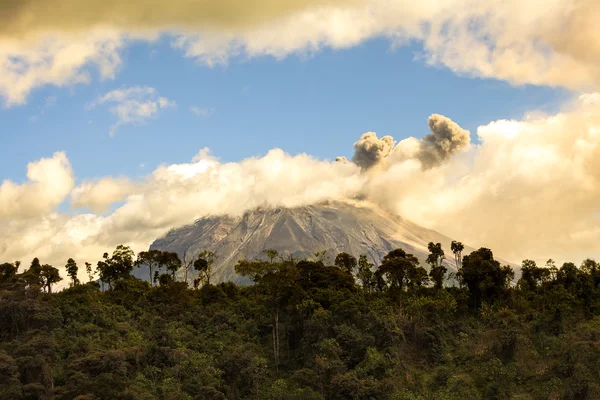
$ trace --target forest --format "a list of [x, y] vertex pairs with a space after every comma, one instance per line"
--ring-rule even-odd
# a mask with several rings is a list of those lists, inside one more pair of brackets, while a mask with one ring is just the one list
[[[127, 246], [119, 246], [95, 265], [67, 260], [62, 277], [59, 269], [34, 259], [28, 267], [18, 262], [0, 264], [0, 400], [75, 399], [188, 400], [259, 399], [269, 400], [370, 399], [416, 400], [519, 399], [600, 399], [600, 264], [588, 259], [579, 266], [572, 263], [537, 265], [533, 260], [523, 260], [517, 280], [512, 267], [500, 265], [489, 248], [481, 248], [464, 256], [461, 242], [453, 242], [447, 256], [439, 243], [430, 243], [427, 260], [420, 260], [400, 248], [389, 252], [377, 268], [363, 255], [339, 254], [329, 261], [323, 252], [308, 260], [297, 260], [265, 249], [263, 259], [238, 261], [235, 271], [253, 283], [249, 285], [210, 282], [216, 254], [206, 251], [190, 259], [157, 250], [135, 253]], [[144, 280], [133, 276], [135, 270], [148, 275]], [[458, 269], [450, 274], [448, 256]], [[65, 290], [56, 290], [61, 280]]]

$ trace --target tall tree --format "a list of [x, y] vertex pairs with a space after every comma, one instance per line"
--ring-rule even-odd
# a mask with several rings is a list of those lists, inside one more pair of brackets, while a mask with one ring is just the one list
[[374, 264], [369, 262], [366, 255], [360, 255], [358, 262], [358, 268], [357, 277], [360, 282], [362, 287], [366, 292], [370, 292], [374, 291], [376, 286], [376, 282], [373, 270]]
[[277, 250], [271, 249], [267, 249], [263, 250], [263, 252], [267, 257], [268, 259], [271, 264], [275, 262], [273, 261], [279, 256], [279, 252]]
[[486, 248], [481, 248], [464, 257], [462, 268], [457, 275], [461, 282], [467, 286], [470, 294], [471, 305], [476, 309], [480, 308], [482, 303], [486, 301], [492, 302], [499, 299], [505, 292], [515, 274], [509, 266], [502, 267], [498, 261], [494, 259], [492, 251]]
[[63, 279], [60, 275], [58, 269], [48, 264], [41, 265], [40, 275], [43, 280], [43, 287], [45, 287], [48, 293], [52, 293], [52, 285], [59, 282]]
[[251, 261], [241, 260], [235, 267], [235, 271], [240, 275], [249, 277], [253, 280], [264, 295], [271, 313], [273, 322], [272, 326], [273, 346], [274, 359], [276, 368], [279, 369], [280, 359], [280, 314], [282, 309], [293, 295], [300, 289], [298, 282], [299, 276], [299, 272], [294, 263], [285, 261], [277, 263], [269, 263], [258, 261]]
[[442, 289], [444, 280], [447, 269], [443, 264], [443, 260], [445, 259], [445, 255], [441, 243], [436, 243], [430, 242], [428, 245], [429, 254], [426, 261], [431, 267], [429, 275], [433, 281], [436, 289]]
[[98, 262], [98, 270], [101, 281], [108, 283], [109, 287], [113, 287], [114, 282], [129, 278], [135, 262], [134, 259], [135, 254], [131, 248], [120, 244], [114, 251], [110, 257], [107, 252], [103, 256], [103, 260]]
[[144, 266], [148, 268], [150, 285], [153, 285], [154, 273], [155, 269], [159, 269], [163, 262], [163, 252], [159, 250], [154, 249], [152, 250], [139, 252], [135, 263], [136, 267], [140, 268]]
[[183, 254], [182, 264], [184, 271], [184, 283], [185, 281], [188, 285], [189, 284], [188, 279], [188, 277], [194, 266], [194, 264], [195, 258], [189, 253], [189, 249], [186, 249]]
[[205, 250], [199, 253], [198, 257], [194, 263], [194, 269], [198, 272], [198, 276], [199, 282], [208, 285], [210, 284], [210, 280], [213, 274], [212, 268], [217, 258], [217, 254], [207, 250]]
[[456, 268], [459, 269], [462, 267], [462, 252], [464, 249], [464, 245], [460, 242], [456, 241], [452, 241], [451, 244], [451, 250], [453, 253], [455, 257]]
[[75, 261], [71, 258], [69, 258], [65, 267], [67, 274], [71, 279], [71, 285], [74, 286], [78, 284], [79, 284], [78, 273], [78, 267]]
[[391, 251], [385, 256], [381, 265], [376, 272], [376, 275], [379, 279], [384, 278], [391, 288], [401, 291], [408, 287], [420, 286], [427, 282], [427, 273], [423, 268], [419, 266], [419, 261], [414, 255], [407, 253], [402, 249], [396, 249]]
[[16, 276], [18, 269], [15, 265], [8, 263], [2, 263], [4, 264], [0, 264], [0, 282], [5, 282]]
[[94, 273], [92, 269], [92, 264], [88, 262], [85, 262], [87, 276], [88, 275], [89, 282], [93, 281], [94, 275]]
[[167, 271], [171, 272], [172, 281], [176, 281], [176, 277], [175, 275], [177, 271], [182, 267], [182, 263], [177, 253], [164, 251], [161, 257], [161, 264]]
[[337, 254], [334, 263], [334, 265], [352, 276], [357, 267], [357, 259], [351, 255], [344, 252]]

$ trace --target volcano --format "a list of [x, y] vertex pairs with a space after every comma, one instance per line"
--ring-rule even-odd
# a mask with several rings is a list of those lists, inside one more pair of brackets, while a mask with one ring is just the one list
[[[326, 251], [325, 256], [331, 263], [338, 253], [345, 252], [356, 257], [364, 253], [373, 264], [379, 265], [382, 258], [391, 250], [400, 248], [415, 255], [423, 265], [428, 253], [427, 246], [429, 242], [442, 243], [447, 258], [443, 263], [451, 270], [457, 270], [450, 249], [451, 239], [437, 232], [420, 226], [372, 204], [330, 201], [314, 205], [291, 208], [261, 208], [248, 211], [240, 216], [209, 216], [199, 219], [190, 225], [175, 229], [153, 243], [150, 248], [178, 253], [182, 258], [185, 251], [193, 256], [204, 250], [213, 251], [218, 257], [214, 266], [214, 281], [244, 282], [242, 278], [236, 275], [234, 267], [238, 260], [264, 258], [263, 249], [275, 249], [283, 256], [292, 256], [297, 259], [312, 258], [316, 252]], [[465, 247], [465, 254], [473, 250]]]

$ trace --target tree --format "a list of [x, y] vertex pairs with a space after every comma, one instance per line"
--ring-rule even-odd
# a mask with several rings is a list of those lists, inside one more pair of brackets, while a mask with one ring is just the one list
[[430, 242], [428, 245], [429, 254], [426, 261], [431, 267], [429, 275], [433, 281], [436, 289], [442, 289], [444, 280], [447, 269], [443, 264], [443, 260], [445, 259], [445, 255], [441, 243], [436, 243]]
[[263, 250], [263, 252], [267, 257], [269, 261], [271, 264], [275, 262], [273, 261], [279, 256], [279, 252], [277, 250], [271, 249], [265, 249], [267, 250]]
[[178, 254], [174, 252], [168, 252], [164, 251], [166, 252], [162, 252], [161, 261], [161, 265], [165, 267], [166, 270], [171, 272], [172, 280], [176, 281], [175, 273], [181, 268], [182, 264], [181, 260], [179, 258]]
[[316, 262], [320, 262], [324, 264], [325, 262], [327, 250], [323, 250], [314, 253], [314, 259]]
[[547, 268], [542, 268], [538, 267], [534, 260], [525, 259], [527, 260], [523, 260], [521, 270], [522, 275], [518, 283], [518, 286], [525, 290], [534, 291], [542, 284], [551, 276], [551, 270]]
[[30, 287], [44, 288], [44, 284], [43, 279], [41, 276], [42, 266], [38, 258], [37, 257], [32, 260], [29, 268], [23, 275], [24, 279]]
[[92, 270], [92, 264], [88, 262], [85, 262], [86, 270], [86, 272], [88, 276], [90, 282], [93, 281], [94, 276], [94, 272]]
[[478, 309], [484, 301], [488, 301], [492, 302], [500, 298], [508, 287], [512, 278], [514, 278], [514, 273], [509, 266], [501, 267], [499, 262], [494, 259], [492, 251], [486, 248], [481, 248], [464, 257], [462, 268], [457, 274], [460, 281], [468, 287], [472, 307]]
[[569, 289], [578, 279], [578, 270], [575, 264], [571, 262], [567, 262], [562, 265], [557, 274], [557, 280], [562, 284], [565, 289]]
[[43, 281], [43, 286], [47, 291], [48, 293], [52, 293], [52, 285], [59, 282], [63, 279], [60, 275], [58, 269], [50, 265], [46, 264], [41, 267], [40, 275]]
[[148, 268], [150, 284], [153, 285], [154, 271], [160, 268], [162, 263], [163, 252], [159, 250], [154, 249], [152, 250], [139, 252], [135, 264], [135, 266], [139, 268], [145, 266]]
[[201, 283], [208, 285], [210, 284], [210, 280], [213, 274], [212, 267], [217, 258], [216, 254], [210, 251], [204, 250], [198, 256], [198, 257], [194, 263], [194, 269], [199, 273], [198, 278]]
[[376, 278], [380, 279], [384, 278], [384, 281], [388, 283], [392, 288], [402, 291], [406, 288], [423, 285], [427, 280], [427, 273], [419, 264], [418, 260], [414, 255], [407, 253], [402, 249], [397, 249], [391, 251], [385, 256], [381, 265], [376, 272]]
[[337, 255], [334, 262], [335, 266], [339, 268], [349, 274], [353, 275], [355, 270], [357, 267], [357, 262], [356, 258], [349, 254], [342, 252]]
[[2, 263], [4, 264], [0, 264], [0, 282], [5, 282], [9, 280], [14, 277], [17, 273], [18, 269], [15, 265], [8, 263]]
[[194, 264], [195, 259], [188, 253], [188, 250], [185, 250], [183, 256], [182, 264], [184, 269], [184, 282], [188, 283], [189, 284], [188, 280], [188, 276], [191, 271], [192, 271]]
[[264, 294], [273, 319], [272, 329], [274, 358], [276, 367], [278, 370], [280, 361], [280, 314], [281, 310], [296, 291], [300, 290], [298, 283], [299, 272], [294, 263], [285, 261], [278, 263], [269, 263], [258, 261], [250, 261], [242, 260], [235, 266], [235, 270], [239, 275], [250, 277]]
[[71, 285], [74, 286], [80, 283], [79, 279], [78, 278], [78, 267], [75, 261], [71, 258], [69, 258], [65, 267], [67, 274], [71, 279]]
[[366, 255], [360, 255], [358, 262], [358, 268], [357, 277], [360, 282], [363, 289], [367, 292], [372, 292], [376, 286], [376, 282], [374, 274], [372, 269], [375, 264], [369, 263]]
[[455, 257], [456, 268], [458, 269], [462, 268], [462, 251], [464, 250], [464, 246], [461, 242], [453, 241], [451, 243], [451, 250], [453, 253]]
[[120, 244], [109, 258], [108, 252], [103, 254], [103, 261], [99, 261], [97, 268], [100, 278], [103, 282], [107, 282], [111, 289], [113, 286], [114, 282], [129, 278], [134, 266], [134, 258], [135, 254], [131, 248]]

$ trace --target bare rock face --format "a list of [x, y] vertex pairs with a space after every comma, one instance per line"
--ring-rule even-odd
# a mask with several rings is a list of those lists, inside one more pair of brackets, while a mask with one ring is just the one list
[[[345, 252], [356, 257], [364, 253], [376, 266], [390, 250], [401, 248], [415, 255], [424, 264], [428, 253], [427, 246], [429, 242], [442, 243], [447, 259], [445, 263], [451, 270], [455, 270], [454, 257], [450, 250], [451, 239], [434, 231], [419, 226], [378, 207], [342, 202], [327, 202], [322, 204], [292, 208], [273, 208], [252, 210], [239, 217], [223, 216], [211, 216], [197, 220], [194, 224], [173, 230], [164, 237], [155, 241], [150, 248], [176, 252], [182, 257], [184, 252], [195, 255], [204, 250], [212, 251], [219, 256], [215, 264], [215, 281], [245, 282], [233, 269], [239, 259], [264, 259], [263, 249], [274, 249], [284, 256], [292, 256], [299, 259], [313, 257], [316, 252], [326, 250], [326, 257], [332, 262], [338, 253]], [[465, 248], [465, 255], [472, 250]]]

